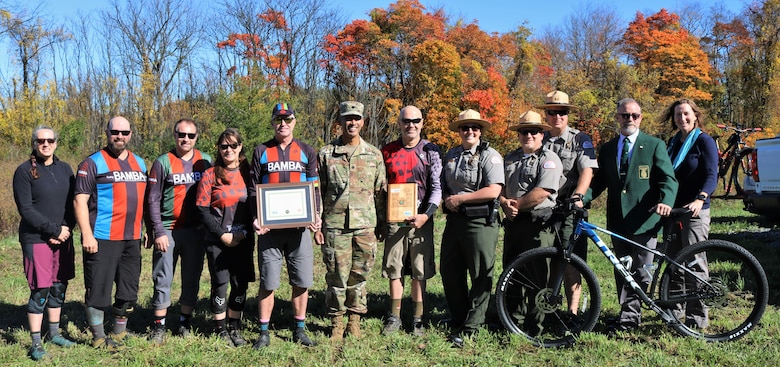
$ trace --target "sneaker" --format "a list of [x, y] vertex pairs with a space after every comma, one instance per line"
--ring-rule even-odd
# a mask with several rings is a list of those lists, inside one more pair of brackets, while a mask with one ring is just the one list
[[47, 341], [53, 344], [57, 345], [61, 347], [68, 348], [74, 346], [76, 343], [60, 334], [53, 337], [47, 339]]
[[415, 336], [420, 337], [424, 335], [425, 329], [424, 325], [421, 318], [414, 318], [413, 321], [412, 326], [413, 326], [412, 330], [412, 334]]
[[302, 329], [296, 329], [296, 330], [293, 334], [292, 340], [296, 343], [300, 344], [307, 347], [315, 346], [318, 344], [312, 340], [308, 337], [304, 329], [300, 328]]
[[180, 325], [178, 329], [178, 335], [179, 335], [184, 338], [190, 337], [192, 334], [192, 328], [181, 325]]
[[396, 332], [402, 328], [402, 324], [401, 320], [397, 317], [393, 315], [389, 315], [385, 321], [385, 324], [381, 335], [388, 335], [392, 334]]
[[261, 333], [257, 342], [253, 345], [253, 349], [258, 350], [262, 349], [270, 345], [270, 335]]
[[161, 327], [153, 327], [150, 334], [149, 338], [152, 344], [157, 345], [162, 345], [164, 341], [165, 332], [165, 328]]
[[32, 344], [28, 352], [28, 355], [31, 359], [35, 361], [39, 361], [49, 356], [48, 354], [40, 343]]
[[223, 330], [219, 332], [218, 337], [225, 342], [228, 346], [229, 347], [235, 347], [235, 345], [233, 341], [229, 335], [227, 330]]
[[92, 346], [97, 349], [102, 349], [110, 351], [117, 351], [123, 349], [124, 345], [116, 341], [110, 337], [105, 337], [97, 339], [92, 341]]
[[232, 329], [228, 331], [229, 336], [233, 343], [235, 347], [239, 347], [247, 344], [247, 341], [240, 335], [239, 331], [235, 329]]

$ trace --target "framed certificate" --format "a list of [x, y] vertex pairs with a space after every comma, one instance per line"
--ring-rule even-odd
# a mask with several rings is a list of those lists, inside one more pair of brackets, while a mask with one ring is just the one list
[[272, 229], [305, 227], [315, 222], [315, 198], [314, 184], [313, 181], [299, 182], [264, 184], [256, 184], [258, 224], [262, 227], [267, 227]]
[[395, 223], [404, 222], [405, 219], [413, 215], [417, 214], [417, 209], [418, 205], [417, 200], [417, 195], [418, 189], [416, 183], [399, 183], [395, 184], [388, 184], [387, 207], [387, 221], [390, 223]]

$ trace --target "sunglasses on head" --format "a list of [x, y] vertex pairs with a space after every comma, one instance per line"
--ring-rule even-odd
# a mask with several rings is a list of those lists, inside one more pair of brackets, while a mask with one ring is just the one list
[[617, 115], [622, 118], [622, 119], [627, 120], [630, 118], [632, 118], [635, 120], [639, 119], [641, 117], [641, 113], [618, 113]]
[[56, 139], [52, 138], [46, 138], [44, 139], [36, 139], [37, 144], [42, 145], [45, 143], [54, 144], [56, 141]]
[[401, 120], [403, 124], [419, 124], [422, 120], [421, 118], [407, 119], [409, 118], [404, 118]]
[[233, 150], [237, 149], [240, 144], [238, 143], [233, 143], [231, 144], [219, 144], [218, 146], [220, 150], [226, 150], [229, 148], [233, 149]]
[[274, 118], [273, 122], [280, 124], [283, 122], [288, 123], [288, 124], [295, 120], [295, 117], [289, 116], [287, 117], [278, 117]]
[[130, 130], [116, 130], [112, 129], [108, 131], [110, 132], [110, 134], [114, 136], [122, 135], [123, 136], [128, 136], [132, 133], [131, 132]]
[[554, 116], [558, 115], [561, 116], [565, 116], [569, 114], [569, 110], [546, 110], [546, 114], [549, 116]]
[[518, 130], [518, 133], [521, 135], [528, 135], [528, 134], [532, 135], [536, 135], [541, 133], [543, 131], [539, 129], [521, 129], [523, 130]]
[[194, 139], [197, 137], [197, 133], [192, 133], [178, 132], [178, 131], [174, 133], [176, 134], [177, 138], [182, 139], [186, 137], [190, 139]]
[[463, 132], [468, 132], [469, 130], [474, 131], [481, 131], [481, 126], [477, 125], [462, 125], [458, 128]]

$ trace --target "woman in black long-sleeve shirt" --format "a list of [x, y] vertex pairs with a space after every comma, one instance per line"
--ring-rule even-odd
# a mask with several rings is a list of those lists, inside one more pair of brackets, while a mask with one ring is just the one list
[[24, 269], [31, 292], [27, 307], [28, 319], [32, 342], [28, 355], [35, 360], [40, 360], [47, 355], [41, 343], [41, 330], [44, 308], [48, 309], [49, 328], [47, 338], [50, 343], [69, 348], [75, 343], [61, 335], [59, 329], [61, 308], [64, 303], [68, 281], [74, 277], [74, 249], [71, 235], [71, 231], [75, 224], [72, 200], [75, 179], [71, 167], [66, 163], [61, 161], [54, 155], [57, 145], [57, 135], [51, 127], [38, 127], [33, 131], [31, 143], [33, 150], [28, 161], [23, 162], [16, 170], [13, 179], [13, 190], [15, 202], [21, 217], [19, 228], [19, 240], [23, 251]]
[[[690, 209], [689, 215], [680, 218], [681, 226], [672, 229], [677, 232], [667, 249], [667, 254], [673, 256], [682, 248], [708, 239], [710, 228], [710, 198], [716, 187], [718, 178], [718, 157], [717, 148], [714, 139], [700, 129], [702, 116], [702, 112], [691, 99], [678, 99], [667, 110], [662, 121], [670, 121], [672, 126], [678, 130], [677, 134], [669, 141], [668, 150], [679, 186], [674, 206]], [[701, 302], [690, 302], [685, 305], [680, 305], [677, 315], [681, 320], [690, 326], [704, 328], [708, 326], [708, 318], [707, 307]], [[706, 278], [708, 274], [708, 269], [706, 255], [702, 253], [695, 256], [700, 260], [699, 276]]]

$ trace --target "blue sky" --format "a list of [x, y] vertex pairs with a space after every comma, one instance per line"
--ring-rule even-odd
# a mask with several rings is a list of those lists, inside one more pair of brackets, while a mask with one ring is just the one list
[[[688, 3], [695, 2], [707, 7], [711, 3], [722, 3], [727, 9], [736, 14], [742, 11], [750, 0], [636, 0], [632, 1], [620, 0], [557, 0], [552, 2], [533, 0], [419, 0], [428, 10], [443, 7], [453, 20], [460, 18], [467, 22], [476, 20], [481, 28], [489, 32], [505, 33], [514, 30], [526, 20], [528, 27], [532, 29], [534, 35], [540, 35], [546, 29], [560, 24], [562, 20], [588, 4], [605, 4], [614, 7], [627, 24], [633, 19], [638, 10], [647, 15], [652, 14], [663, 8], [674, 10], [682, 9]], [[109, 0], [11, 0], [5, 2], [22, 4], [28, 1], [32, 4], [42, 3], [46, 4], [47, 11], [53, 15], [74, 16], [80, 11], [86, 13], [91, 10], [107, 8]], [[367, 19], [369, 11], [374, 8], [385, 8], [396, 1], [384, 0], [325, 0], [350, 12], [352, 19]]]

